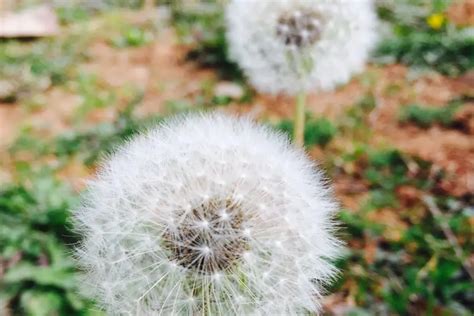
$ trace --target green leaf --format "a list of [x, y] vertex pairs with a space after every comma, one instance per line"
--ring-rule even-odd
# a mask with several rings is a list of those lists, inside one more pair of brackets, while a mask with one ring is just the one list
[[62, 315], [61, 310], [63, 303], [61, 296], [55, 292], [49, 291], [29, 290], [24, 292], [21, 296], [20, 301], [20, 305], [23, 310], [25, 315], [32, 316], [47, 316]]
[[[336, 127], [328, 120], [324, 118], [312, 119], [311, 118], [306, 121], [305, 125], [304, 138], [306, 146], [316, 145], [325, 146], [332, 140], [335, 135], [337, 131]], [[289, 120], [281, 120], [276, 126], [276, 128], [291, 136], [293, 132], [293, 121]]]
[[74, 273], [69, 269], [65, 269], [61, 267], [47, 266], [37, 266], [27, 263], [20, 263], [8, 269], [3, 279], [6, 284], [30, 281], [34, 282], [40, 285], [48, 286], [52, 286], [65, 289], [74, 289], [76, 282]]

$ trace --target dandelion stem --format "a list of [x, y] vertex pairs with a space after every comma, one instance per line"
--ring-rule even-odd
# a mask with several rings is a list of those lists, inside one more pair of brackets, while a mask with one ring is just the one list
[[294, 142], [297, 146], [302, 147], [304, 146], [304, 135], [305, 115], [306, 93], [301, 91], [296, 98], [296, 103], [294, 123], [294, 127], [293, 136]]

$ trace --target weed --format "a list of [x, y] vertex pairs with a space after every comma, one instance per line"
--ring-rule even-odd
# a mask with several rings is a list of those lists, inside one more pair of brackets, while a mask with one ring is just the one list
[[92, 307], [91, 302], [78, 295], [76, 269], [73, 261], [65, 244], [71, 244], [77, 239], [68, 227], [69, 209], [76, 199], [71, 189], [56, 180], [52, 174], [46, 171], [35, 173], [29, 169], [28, 174], [28, 181], [8, 186], [0, 190], [0, 265], [4, 273], [0, 281], [1, 299], [7, 302], [8, 306], [15, 314], [34, 315], [50, 315], [54, 314], [71, 315], [92, 315], [88, 310]]
[[385, 40], [380, 45], [377, 50], [375, 55], [380, 58], [381, 56], [389, 57], [388, 62], [401, 62], [411, 66], [434, 69], [441, 73], [453, 76], [461, 74], [474, 68], [474, 60], [472, 57], [474, 54], [474, 38], [471, 31], [467, 30], [461, 31], [454, 31], [454, 33], [412, 32], [406, 35]]
[[143, 46], [151, 42], [154, 36], [148, 31], [138, 27], [134, 26], [130, 26], [124, 30], [121, 34], [112, 40], [112, 45], [118, 48], [135, 47]]
[[427, 128], [435, 124], [437, 124], [448, 127], [452, 125], [454, 119], [454, 115], [461, 105], [459, 102], [452, 102], [447, 105], [443, 107], [438, 108], [432, 107], [421, 106], [417, 104], [411, 104], [402, 108], [400, 113], [399, 120], [401, 123], [411, 122], [423, 128]]
[[[304, 137], [305, 145], [308, 146], [318, 145], [323, 147], [327, 145], [332, 139], [336, 135], [337, 129], [332, 122], [324, 118], [316, 118], [318, 119], [308, 118], [305, 126]], [[277, 128], [291, 136], [293, 131], [293, 122], [290, 120], [283, 120], [278, 123]]]
[[228, 46], [225, 34], [225, 26], [223, 12], [221, 5], [208, 3], [205, 7], [189, 8], [185, 8], [178, 6], [173, 6], [173, 17], [174, 25], [180, 38], [183, 42], [191, 44], [193, 48], [187, 55], [187, 59], [192, 60], [204, 67], [210, 67], [216, 69], [220, 77], [228, 80], [233, 79], [238, 80], [242, 80], [243, 76], [237, 65], [228, 59]]

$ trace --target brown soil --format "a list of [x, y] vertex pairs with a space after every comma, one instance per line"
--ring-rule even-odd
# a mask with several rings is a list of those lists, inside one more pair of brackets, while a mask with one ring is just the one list
[[[471, 80], [472, 73], [457, 79], [452, 79], [436, 75], [419, 78], [413, 82], [409, 82], [405, 79], [407, 70], [398, 66], [393, 66], [394, 71], [390, 71], [390, 85], [395, 82], [400, 85], [394, 95], [386, 94], [378, 100], [378, 108], [376, 112], [376, 118], [371, 122], [378, 141], [392, 145], [411, 155], [424, 159], [433, 163], [435, 168], [443, 169], [448, 175], [441, 185], [441, 189], [452, 195], [459, 196], [474, 192], [474, 149], [473, 132], [470, 127], [473, 123], [471, 103], [466, 103], [461, 112], [457, 113], [457, 118], [461, 129], [448, 129], [437, 126], [433, 126], [427, 129], [422, 129], [413, 125], [402, 125], [398, 120], [400, 108], [411, 103], [416, 103], [426, 106], [442, 106], [454, 98], [472, 93], [472, 86], [466, 83]], [[383, 81], [377, 84], [384, 85]]]
[[21, 112], [17, 105], [7, 104], [0, 103], [0, 149], [5, 147], [14, 139], [17, 132], [17, 125], [21, 117]]
[[448, 19], [457, 25], [466, 26], [470, 26], [474, 25], [474, 0], [458, 0], [453, 2], [453, 4], [449, 8], [447, 12]]
[[117, 50], [102, 42], [95, 43], [91, 48], [91, 62], [84, 66], [86, 70], [99, 74], [111, 87], [121, 87], [127, 84], [131, 84], [145, 89], [145, 95], [143, 105], [138, 109], [141, 114], [164, 112], [164, 105], [166, 101], [187, 98], [199, 92], [203, 81], [213, 78], [212, 72], [198, 69], [191, 63], [184, 63], [185, 49], [176, 43], [176, 38], [170, 30], [162, 32], [154, 43], [145, 47]]

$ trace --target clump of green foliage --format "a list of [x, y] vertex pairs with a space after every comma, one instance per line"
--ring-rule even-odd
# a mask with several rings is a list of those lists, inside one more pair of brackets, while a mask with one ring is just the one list
[[[340, 263], [344, 276], [335, 287], [335, 291], [343, 291], [344, 280], [348, 280], [355, 297], [359, 312], [363, 315], [382, 312], [400, 315], [425, 313], [430, 314], [469, 315], [469, 307], [473, 300], [474, 287], [463, 265], [474, 245], [461, 237], [470, 234], [469, 222], [471, 198], [459, 199], [443, 196], [434, 197], [435, 204], [442, 212], [443, 219], [435, 217], [427, 210], [429, 206], [424, 203], [422, 195], [414, 196], [410, 202], [400, 197], [398, 190], [403, 187], [430, 195], [435, 191], [436, 181], [431, 172], [429, 163], [409, 157], [394, 149], [386, 149], [378, 150], [362, 145], [342, 157], [345, 164], [355, 162], [358, 170], [353, 176], [354, 182], [361, 178], [365, 180], [369, 194], [358, 210], [342, 210], [340, 217], [346, 227], [350, 251], [348, 257]], [[455, 235], [460, 237], [461, 246], [464, 252], [461, 258], [456, 255], [452, 246], [446, 239], [440, 223], [446, 222]], [[387, 222], [372, 219], [374, 215], [390, 208], [394, 212], [393, 219], [387, 218]], [[369, 255], [370, 248], [376, 246], [373, 256]]]
[[82, 6], [78, 6], [64, 5], [65, 6], [60, 6], [56, 8], [56, 12], [58, 16], [60, 23], [65, 25], [85, 21], [89, 19], [94, 15], [94, 11], [86, 7]]
[[145, 45], [151, 42], [153, 38], [152, 34], [142, 28], [137, 27], [133, 26], [130, 26], [123, 31], [122, 34], [113, 39], [112, 42], [113, 45], [118, 48], [133, 47], [137, 47]]
[[[377, 3], [378, 14], [381, 20], [388, 22], [391, 28], [393, 35], [382, 40], [375, 53], [375, 61], [382, 61], [386, 63], [400, 62], [415, 67], [425, 69], [432, 69], [446, 75], [456, 76], [474, 68], [474, 61], [472, 57], [474, 53], [474, 41], [473, 30], [469, 28], [457, 28], [443, 15], [451, 1], [447, 0], [415, 0], [386, 1], [382, 0]], [[431, 26], [429, 21], [434, 15], [439, 21]]]
[[[338, 130], [332, 122], [325, 118], [308, 118], [305, 123], [304, 140], [306, 146], [312, 146], [316, 145], [324, 147], [332, 140]], [[291, 136], [293, 132], [294, 126], [293, 121], [287, 119], [283, 119], [277, 124], [276, 128]]]
[[92, 303], [78, 294], [78, 283], [75, 265], [69, 254], [70, 250], [65, 245], [74, 243], [77, 239], [70, 229], [68, 220], [70, 207], [75, 203], [76, 197], [70, 188], [55, 179], [51, 173], [43, 171], [37, 175], [27, 168], [28, 180], [18, 184], [9, 185], [0, 189], [0, 269], [1, 273], [0, 284], [0, 301], [6, 302], [9, 309], [16, 315], [100, 315], [91, 311]]
[[171, 114], [186, 111], [215, 109], [217, 107], [226, 106], [232, 103], [236, 103], [240, 104], [245, 103], [251, 103], [254, 96], [254, 90], [243, 82], [234, 82], [235, 88], [241, 91], [236, 95], [220, 94], [216, 94], [217, 82], [213, 80], [205, 81], [201, 84], [200, 91], [190, 99], [186, 100], [170, 100], [166, 102], [166, 107], [167, 109], [166, 114]]
[[357, 139], [363, 142], [367, 142], [371, 136], [371, 131], [368, 126], [370, 113], [377, 107], [377, 101], [372, 93], [368, 93], [362, 97], [352, 106], [345, 111], [345, 115], [338, 118], [337, 127], [340, 133], [340, 137]]
[[427, 128], [435, 124], [438, 124], [444, 126], [449, 126], [453, 125], [454, 115], [461, 105], [459, 102], [452, 102], [446, 106], [440, 107], [431, 107], [421, 106], [417, 104], [411, 104], [406, 106], [401, 109], [399, 120], [404, 123], [407, 122], [411, 122], [423, 128]]
[[55, 3], [55, 8], [61, 23], [64, 24], [69, 24], [87, 21], [91, 18], [101, 13], [116, 9], [138, 9], [142, 7], [145, 1], [141, 0], [91, 0], [87, 1], [81, 0], [71, 0], [67, 1], [60, 1]]
[[51, 153], [59, 157], [65, 157], [75, 155], [79, 155], [86, 165], [92, 165], [98, 161], [102, 156], [111, 152], [120, 144], [125, 140], [136, 134], [150, 125], [156, 124], [161, 119], [158, 117], [151, 117], [144, 119], [140, 119], [135, 117], [131, 108], [129, 108], [124, 111], [120, 112], [116, 120], [111, 123], [102, 123], [89, 130], [81, 132], [73, 132], [68, 134], [64, 134], [57, 137], [50, 148]]
[[226, 32], [223, 9], [222, 3], [202, 3], [194, 7], [189, 5], [188, 6], [178, 3], [172, 7], [172, 13], [173, 23], [178, 35], [183, 43], [191, 44], [192, 48], [187, 55], [187, 59], [192, 60], [204, 67], [210, 67], [216, 69], [220, 77], [224, 79], [242, 79], [243, 75], [238, 66], [228, 58], [228, 46], [225, 33]]
[[[22, 97], [37, 92], [44, 91], [52, 85], [61, 85], [74, 76], [77, 63], [87, 57], [84, 53], [84, 48], [87, 44], [89, 39], [87, 36], [83, 36], [76, 34], [69, 34], [69, 36], [54, 40], [46, 40], [34, 42], [8, 41], [0, 42], [0, 82], [0, 100], [13, 102]], [[8, 86], [9, 89], [1, 89]]]
[[474, 68], [474, 37], [471, 31], [454, 31], [449, 33], [439, 32], [413, 32], [383, 41], [379, 46], [376, 52], [376, 57], [389, 56], [391, 62], [400, 62], [412, 66], [424, 68], [431, 68], [441, 73], [453, 76], [461, 74]]
[[[368, 117], [376, 105], [376, 98], [368, 94], [347, 111], [338, 121], [339, 136], [352, 141], [352, 146], [342, 149], [328, 165], [332, 174], [347, 180], [350, 184], [343, 195], [350, 200], [352, 196], [360, 201], [351, 208], [342, 210], [340, 216], [348, 245], [348, 255], [339, 263], [343, 275], [330, 291], [338, 293], [349, 293], [357, 307], [349, 309], [348, 314], [355, 315], [390, 314], [398, 315], [419, 314], [469, 315], [473, 299], [474, 287], [464, 265], [473, 249], [474, 244], [464, 238], [472, 233], [469, 222], [472, 200], [472, 196], [455, 198], [439, 194], [439, 185], [444, 173], [433, 168], [431, 163], [408, 155], [396, 149], [372, 147], [367, 139], [372, 137]], [[462, 255], [458, 256], [442, 229], [442, 223], [447, 223], [461, 245]], [[441, 218], [433, 216], [424, 200], [426, 196], [431, 197], [442, 214]]]
[[159, 122], [161, 118], [158, 116], [153, 116], [145, 118], [137, 118], [134, 111], [137, 104], [141, 101], [142, 95], [137, 95], [135, 99], [131, 100], [127, 107], [123, 110], [119, 112], [116, 118], [113, 122], [106, 122], [98, 124], [86, 130], [76, 130], [62, 134], [50, 141], [44, 141], [34, 137], [27, 133], [20, 136], [14, 144], [10, 147], [10, 152], [13, 157], [19, 156], [26, 151], [34, 151], [37, 158], [52, 155], [60, 159], [66, 159], [74, 156], [78, 156], [84, 164], [90, 166], [94, 164], [103, 156], [111, 152], [122, 142], [150, 126]]

